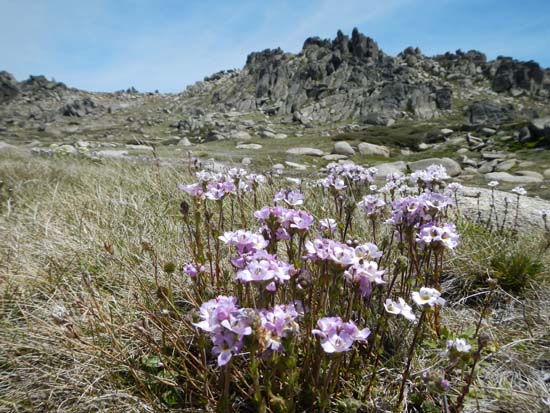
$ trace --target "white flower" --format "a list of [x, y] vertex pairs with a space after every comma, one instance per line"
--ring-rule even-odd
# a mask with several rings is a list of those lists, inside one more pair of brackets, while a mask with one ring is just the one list
[[517, 186], [510, 191], [514, 193], [515, 193], [521, 196], [527, 194], [527, 192], [523, 187], [519, 186]]
[[445, 305], [445, 300], [441, 297], [441, 293], [437, 290], [433, 288], [426, 287], [422, 287], [419, 292], [413, 292], [412, 297], [413, 301], [419, 306], [428, 305], [432, 307], [436, 305]]
[[446, 343], [447, 348], [456, 350], [457, 352], [464, 353], [468, 353], [471, 349], [471, 347], [464, 338], [458, 338], [455, 340], [448, 340]]
[[396, 302], [390, 299], [386, 299], [384, 306], [387, 312], [391, 314], [401, 315], [407, 319], [414, 322], [416, 318], [413, 312], [411, 307], [400, 297], [398, 297], [399, 302]]

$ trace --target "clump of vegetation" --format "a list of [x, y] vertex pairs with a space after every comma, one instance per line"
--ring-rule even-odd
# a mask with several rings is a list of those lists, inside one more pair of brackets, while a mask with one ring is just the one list
[[494, 276], [500, 286], [506, 291], [516, 295], [523, 294], [532, 284], [537, 282], [543, 271], [544, 267], [539, 255], [535, 255], [533, 251], [529, 251], [517, 249], [511, 251], [501, 250], [491, 259], [491, 266], [494, 272]]

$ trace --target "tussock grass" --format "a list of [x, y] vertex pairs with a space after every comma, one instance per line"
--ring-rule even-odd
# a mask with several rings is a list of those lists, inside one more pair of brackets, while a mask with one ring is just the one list
[[[154, 163], [111, 162], [99, 163], [73, 159], [39, 159], [11, 153], [0, 158], [0, 178], [4, 183], [0, 193], [0, 349], [0, 411], [49, 411], [80, 412], [111, 411], [146, 412], [167, 410], [167, 392], [173, 384], [170, 377], [158, 377], [156, 388], [148, 378], [156, 373], [153, 363], [135, 335], [148, 330], [142, 316], [148, 303], [158, 300], [157, 278], [168, 279], [176, 292], [188, 289], [181, 276], [161, 270], [166, 263], [184, 264], [189, 250], [178, 208], [182, 197], [175, 186], [179, 183], [193, 181], [186, 166], [176, 164], [160, 166]], [[466, 298], [486, 292], [486, 285], [479, 281], [492, 274], [491, 260], [514, 242], [524, 244], [525, 250], [538, 251], [545, 268], [536, 282], [527, 284], [521, 299], [500, 289], [484, 327], [489, 331], [494, 343], [494, 352], [484, 357], [480, 376], [466, 405], [468, 411], [543, 411], [550, 396], [543, 374], [550, 371], [548, 256], [540, 247], [540, 240], [531, 234], [515, 240], [482, 231], [466, 222], [459, 228], [463, 239], [457, 255], [451, 259], [446, 289], [456, 304], [446, 310], [446, 316], [459, 331], [475, 324], [482, 309], [478, 302]], [[309, 206], [321, 217], [326, 206], [316, 193]], [[192, 398], [196, 392], [191, 382], [182, 385]], [[197, 303], [181, 302], [182, 307]], [[389, 342], [400, 339], [390, 335]]]

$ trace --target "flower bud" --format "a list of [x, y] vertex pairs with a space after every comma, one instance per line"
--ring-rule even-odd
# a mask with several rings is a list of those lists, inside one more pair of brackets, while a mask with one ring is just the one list
[[488, 345], [491, 340], [491, 338], [489, 334], [485, 332], [481, 332], [478, 337], [478, 346], [479, 344], [480, 349]]

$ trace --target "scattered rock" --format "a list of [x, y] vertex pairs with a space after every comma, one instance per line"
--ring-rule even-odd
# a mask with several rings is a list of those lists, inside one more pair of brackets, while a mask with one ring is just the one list
[[542, 180], [544, 179], [544, 177], [541, 173], [533, 171], [525, 170], [519, 170], [521, 171], [516, 171], [516, 174], [519, 175], [523, 176], [532, 177]]
[[251, 158], [247, 157], [245, 157], [241, 160], [241, 164], [244, 165], [248, 165], [252, 164], [252, 162]]
[[128, 156], [128, 151], [124, 150], [100, 150], [92, 153], [92, 156], [93, 155], [100, 158], [124, 158]]
[[493, 180], [510, 183], [526, 184], [529, 183], [537, 183], [542, 182], [542, 179], [537, 177], [529, 176], [512, 175], [506, 172], [494, 172], [485, 174], [485, 178], [488, 180]]
[[391, 126], [395, 123], [395, 119], [384, 113], [378, 112], [372, 112], [367, 114], [366, 118], [364, 119], [365, 123], [376, 125], [385, 126]]
[[485, 127], [481, 129], [481, 133], [485, 136], [489, 137], [494, 135], [496, 132], [496, 130], [491, 128]]
[[129, 144], [125, 146], [127, 147], [125, 148], [129, 149], [143, 151], [153, 151], [154, 149], [153, 147], [145, 145], [139, 145]]
[[488, 160], [492, 160], [497, 159], [502, 160], [506, 158], [507, 156], [507, 154], [500, 152], [482, 152], [481, 155], [483, 159]]
[[381, 156], [389, 158], [390, 156], [390, 149], [384, 146], [378, 145], [363, 142], [358, 144], [358, 150], [361, 155], [370, 155]]
[[329, 155], [324, 155], [322, 158], [327, 161], [336, 161], [348, 159], [348, 156], [340, 154], [327, 154]]
[[510, 121], [515, 118], [513, 105], [501, 105], [497, 103], [488, 101], [478, 101], [469, 106], [466, 113], [467, 120], [472, 124], [500, 123], [506, 121]]
[[484, 162], [478, 169], [478, 172], [482, 174], [490, 173], [495, 171], [497, 164], [498, 166], [498, 160], [496, 159], [492, 159], [494, 160]]
[[325, 154], [322, 150], [314, 148], [304, 147], [295, 147], [297, 148], [293, 148], [286, 150], [287, 154], [293, 155], [306, 156], [322, 156]]
[[335, 143], [332, 152], [334, 154], [338, 154], [342, 155], [353, 156], [355, 153], [355, 151], [349, 143], [345, 141], [340, 141]]
[[0, 141], [0, 152], [13, 149], [16, 148], [15, 146], [7, 143], [3, 141]]
[[187, 137], [183, 137], [182, 140], [181, 138], [177, 144], [179, 146], [187, 147], [192, 145], [188, 138]]
[[410, 170], [413, 171], [424, 169], [433, 164], [438, 165], [442, 165], [446, 170], [449, 176], [453, 177], [458, 175], [462, 172], [460, 165], [455, 161], [449, 158], [429, 158], [427, 159], [421, 160], [414, 162], [412, 162], [407, 165]]
[[404, 161], [397, 161], [395, 162], [378, 164], [374, 166], [377, 170], [376, 179], [384, 179], [388, 174], [395, 173], [405, 173], [407, 166]]
[[502, 162], [497, 165], [496, 166], [495, 170], [499, 172], [503, 172], [508, 171], [514, 167], [516, 165], [517, 161], [514, 159], [510, 159]]
[[444, 137], [448, 137], [454, 133], [455, 132], [451, 129], [447, 128], [442, 128], [440, 132]]
[[248, 132], [244, 131], [235, 131], [230, 134], [231, 138], [237, 140], [249, 140], [251, 139], [251, 135]]
[[302, 171], [307, 169], [307, 166], [305, 165], [289, 161], [285, 161], [285, 164], [290, 167], [296, 170], [300, 170]]
[[236, 149], [255, 150], [258, 150], [262, 148], [262, 145], [258, 144], [253, 144], [253, 143], [251, 144], [240, 144], [236, 146]]
[[288, 135], [281, 133], [277, 133], [276, 135], [275, 133], [274, 139], [285, 139], [289, 136]]
[[544, 177], [550, 179], [550, 167], [549, 169], [545, 169], [543, 173]]

